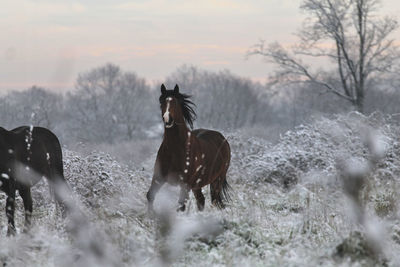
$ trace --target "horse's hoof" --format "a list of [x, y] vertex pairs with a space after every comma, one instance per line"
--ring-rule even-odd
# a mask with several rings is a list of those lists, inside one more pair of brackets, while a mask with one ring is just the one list
[[185, 205], [181, 205], [183, 206], [178, 207], [177, 212], [184, 212], [185, 210]]
[[16, 232], [15, 228], [9, 227], [7, 232], [7, 236], [10, 237], [11, 236], [15, 236]]
[[153, 208], [152, 207], [148, 207], [147, 212], [147, 213], [150, 218], [154, 218], [156, 214]]
[[197, 206], [199, 211], [203, 211], [205, 206], [206, 205], [199, 205]]
[[30, 232], [31, 226], [25, 226], [23, 230], [23, 232], [24, 234], [28, 234]]

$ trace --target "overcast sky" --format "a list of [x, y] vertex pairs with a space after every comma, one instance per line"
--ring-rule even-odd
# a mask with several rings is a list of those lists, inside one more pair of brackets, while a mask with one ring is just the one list
[[[277, 41], [287, 44], [295, 42], [297, 38], [293, 35], [299, 28], [304, 18], [299, 10], [300, 0], [196, 0], [133, 0], [86, 0], [82, 1], [64, 0], [1, 0], [0, 19], [0, 91], [12, 89], [24, 89], [36, 85], [56, 90], [72, 89], [78, 73], [110, 62], [119, 65], [124, 71], [133, 71], [150, 81], [160, 81], [182, 64], [191, 64], [210, 70], [228, 69], [239, 75], [261, 81], [267, 77], [270, 70], [260, 58], [245, 59], [246, 51], [261, 38], [269, 42]], [[392, 0], [384, 0], [382, 13], [393, 15], [399, 14], [400, 1]], [[400, 39], [400, 35], [397, 31], [395, 38]]]

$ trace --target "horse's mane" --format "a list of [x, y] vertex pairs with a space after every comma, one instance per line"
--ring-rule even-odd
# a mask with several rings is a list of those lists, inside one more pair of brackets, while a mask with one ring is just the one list
[[176, 92], [176, 90], [166, 90], [160, 97], [160, 102], [165, 101], [166, 98], [171, 96], [176, 98], [178, 101], [181, 107], [182, 113], [185, 121], [189, 126], [192, 130], [193, 128], [193, 123], [197, 116], [194, 110], [195, 104], [189, 99], [193, 96], [187, 94], [183, 94], [179, 92]]
[[183, 94], [179, 93], [180, 97], [179, 102], [181, 105], [182, 112], [184, 117], [185, 121], [189, 124], [190, 128], [193, 128], [193, 122], [196, 118], [197, 116], [194, 110], [195, 104], [188, 98], [191, 98], [191, 95]]

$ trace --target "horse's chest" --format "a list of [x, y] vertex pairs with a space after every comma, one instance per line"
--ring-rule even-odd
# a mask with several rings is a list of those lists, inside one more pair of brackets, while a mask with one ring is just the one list
[[165, 170], [163, 174], [163, 175], [168, 183], [172, 184], [176, 184], [182, 182], [183, 180], [183, 178], [184, 170], [181, 162], [178, 162], [170, 161], [170, 164], [167, 164], [167, 166], [165, 166]]
[[188, 158], [180, 162], [175, 165], [170, 165], [164, 177], [169, 184], [175, 184], [186, 183], [192, 185], [199, 185], [208, 180], [209, 171], [207, 167], [206, 162], [198, 157], [196, 157], [196, 161], [194, 158]]
[[207, 180], [208, 173], [208, 169], [206, 166], [206, 159], [204, 154], [198, 148], [195, 154], [192, 146], [190, 149], [183, 149], [179, 151], [174, 151], [174, 153], [167, 153], [163, 151], [165, 153], [161, 153], [159, 158], [161, 162], [161, 173], [166, 182], [173, 185], [184, 183], [190, 184], [199, 183], [198, 181]]

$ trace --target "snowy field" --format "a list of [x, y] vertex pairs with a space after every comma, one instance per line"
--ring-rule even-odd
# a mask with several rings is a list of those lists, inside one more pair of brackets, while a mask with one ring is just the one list
[[18, 234], [14, 237], [6, 238], [5, 195], [1, 195], [0, 261], [8, 266], [264, 266], [400, 266], [400, 223], [399, 219], [400, 165], [400, 128], [395, 118], [376, 114], [366, 117], [355, 113], [332, 119], [321, 119], [283, 135], [277, 144], [273, 145], [262, 139], [253, 138], [240, 133], [225, 133], [232, 147], [232, 160], [227, 179], [233, 189], [231, 193], [232, 201], [225, 210], [221, 211], [211, 206], [208, 187], [206, 191], [206, 206], [204, 212], [198, 212], [192, 195], [186, 212], [179, 214], [175, 212], [178, 196], [178, 189], [166, 185], [156, 197], [155, 206], [157, 214], [152, 217], [148, 215], [145, 196], [150, 184], [155, 154], [138, 166], [125, 166], [104, 153], [96, 152], [84, 156], [69, 150], [64, 150], [64, 164], [65, 176], [74, 192], [77, 210], [72, 218], [63, 219], [60, 211], [51, 199], [47, 184], [44, 180], [33, 189], [34, 208], [33, 219], [34, 225], [29, 234], [22, 234], [23, 218], [23, 207], [21, 198], [17, 198], [16, 219]]

